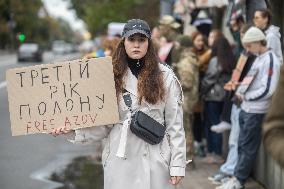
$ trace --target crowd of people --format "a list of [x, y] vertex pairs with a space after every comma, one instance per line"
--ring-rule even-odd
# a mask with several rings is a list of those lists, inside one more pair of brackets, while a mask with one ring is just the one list
[[[132, 136], [127, 139], [141, 147], [128, 147], [128, 163], [116, 159], [115, 154], [125, 159], [125, 153], [119, 153], [121, 141], [126, 140], [117, 136], [127, 135], [127, 123], [131, 117], [132, 109], [127, 112], [122, 98], [127, 92], [134, 100], [134, 109], [150, 108], [149, 112], [162, 123], [166, 124], [168, 141], [161, 144], [164, 151], [160, 154], [169, 168], [172, 185], [177, 184], [184, 175], [185, 161], [185, 153], [188, 160], [193, 160], [197, 156], [203, 157], [202, 163], [221, 163], [219, 170], [208, 179], [214, 183], [219, 184], [218, 189], [242, 189], [251, 173], [262, 138], [262, 123], [271, 103], [273, 93], [276, 89], [283, 61], [279, 29], [272, 24], [272, 18], [269, 9], [259, 9], [254, 12], [251, 25], [242, 15], [233, 15], [230, 24], [230, 31], [234, 41], [233, 45], [221, 30], [216, 29], [208, 30], [201, 27], [189, 34], [182, 32], [183, 24], [170, 15], [163, 16], [151, 33], [146, 22], [139, 20], [130, 21], [126, 24], [122, 38], [107, 39], [103, 44], [104, 55], [113, 56], [116, 87], [120, 110], [120, 114], [123, 118], [123, 123], [117, 125], [102, 127], [95, 132], [94, 128], [78, 130], [73, 133], [73, 140], [86, 140], [88, 135], [92, 141], [97, 137], [101, 139], [106, 136], [115, 149], [114, 155], [110, 151], [102, 153], [112, 157], [112, 163], [105, 168], [106, 157], [103, 157], [107, 188], [125, 187], [124, 183], [112, 178], [119, 168], [126, 176], [132, 170], [138, 175], [133, 175], [134, 181], [126, 186], [137, 188], [137, 183], [149, 184], [151, 189], [156, 184], [150, 180], [138, 179], [139, 174], [149, 175], [144, 170], [147, 164], [143, 164], [140, 171], [136, 172], [129, 166], [134, 164], [139, 167], [144, 160], [134, 154], [139, 153], [149, 155], [149, 169], [160, 174], [168, 174], [165, 170], [152, 161], [159, 161], [155, 155], [155, 148], [150, 145], [144, 147], [144, 143]], [[223, 149], [225, 138], [223, 132], [230, 130], [228, 145], [228, 153]], [[134, 48], [135, 44], [140, 44], [145, 51], [133, 52], [126, 48]], [[54, 135], [66, 133], [66, 128], [62, 127], [54, 131]], [[156, 177], [163, 184], [163, 188], [170, 188], [164, 178]], [[140, 25], [143, 29], [137, 30], [128, 27], [135, 27]], [[103, 151], [112, 150], [108, 144]], [[88, 54], [87, 58], [98, 56], [95, 54]], [[160, 69], [167, 76], [158, 74]], [[183, 117], [180, 115], [181, 105], [183, 110]], [[132, 87], [131, 81], [135, 83], [136, 89]], [[182, 118], [183, 124], [178, 122]], [[156, 64], [158, 59], [161, 65]], [[153, 188], [161, 188], [160, 185]], [[100, 137], [96, 132], [101, 133]], [[123, 169], [121, 165], [126, 165]], [[143, 54], [138, 56], [139, 52]]]
[[[178, 23], [169, 16], [162, 17], [159, 26], [155, 28], [155, 39], [158, 43], [160, 59], [172, 67], [180, 81], [184, 91], [184, 124], [187, 148], [187, 158], [191, 159], [195, 156], [204, 157], [202, 163], [223, 163], [218, 171], [208, 179], [219, 185], [218, 189], [244, 188], [244, 185], [252, 170], [262, 138], [262, 123], [270, 105], [272, 97], [277, 85], [280, 74], [280, 67], [283, 62], [279, 28], [271, 24], [272, 18], [269, 9], [257, 9], [255, 13], [251, 24], [246, 23], [243, 15], [235, 15], [230, 21], [230, 30], [234, 40], [234, 45], [230, 44], [222, 31], [216, 29], [210, 30], [208, 37], [204, 31], [196, 31], [189, 35], [179, 33]], [[223, 151], [224, 134], [226, 130], [230, 130], [228, 145], [229, 145], [228, 154]]]

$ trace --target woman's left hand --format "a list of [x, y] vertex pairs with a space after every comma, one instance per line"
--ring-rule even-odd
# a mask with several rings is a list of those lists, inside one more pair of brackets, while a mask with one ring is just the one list
[[179, 184], [183, 177], [179, 176], [172, 176], [170, 180], [170, 182], [172, 185], [176, 185]]

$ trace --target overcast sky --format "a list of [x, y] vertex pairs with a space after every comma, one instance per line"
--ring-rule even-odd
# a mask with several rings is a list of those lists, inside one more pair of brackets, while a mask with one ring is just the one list
[[56, 17], [60, 17], [68, 21], [73, 29], [83, 31], [81, 32], [86, 31], [85, 26], [83, 21], [78, 19], [74, 10], [69, 10], [68, 7], [69, 2], [65, 0], [42, 0], [43, 4], [44, 3], [47, 10], [50, 16]]

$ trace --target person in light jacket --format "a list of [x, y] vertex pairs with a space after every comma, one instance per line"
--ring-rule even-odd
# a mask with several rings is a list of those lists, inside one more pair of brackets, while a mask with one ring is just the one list
[[261, 134], [262, 130], [262, 123], [266, 113], [268, 111], [272, 98], [272, 96], [277, 86], [280, 73], [280, 61], [274, 52], [266, 47], [266, 38], [263, 32], [258, 27], [251, 27], [245, 34], [242, 41], [246, 50], [251, 53], [258, 55], [248, 73], [239, 86], [236, 92], [238, 99], [242, 101], [241, 106], [241, 110], [239, 114], [239, 120], [240, 130], [238, 142], [238, 159], [234, 171], [234, 176], [216, 189], [244, 189], [246, 181], [249, 177], [254, 165], [262, 138]]
[[267, 47], [273, 51], [282, 64], [283, 62], [283, 57], [281, 45], [281, 39], [280, 28], [276, 26], [272, 25], [272, 16], [269, 10], [267, 9], [259, 9], [255, 11], [254, 18], [254, 25], [260, 29], [265, 33], [266, 37]]
[[[87, 143], [99, 141], [106, 138], [106, 144], [102, 156], [102, 161], [104, 172], [104, 189], [174, 189], [175, 187], [185, 175], [186, 159], [186, 148], [185, 135], [183, 125], [183, 112], [182, 108], [183, 96], [182, 90], [178, 80], [171, 69], [167, 66], [160, 63], [156, 55], [151, 38], [150, 28], [145, 21], [138, 19], [133, 19], [128, 21], [123, 30], [123, 37], [118, 46], [113, 56], [113, 64], [117, 97], [119, 109], [120, 123], [110, 125], [80, 129], [71, 132], [64, 127], [59, 127], [52, 132], [53, 135], [65, 134], [69, 140], [75, 143]], [[166, 127], [166, 132], [164, 138], [159, 144], [151, 145], [135, 135], [130, 129], [131, 111], [124, 101], [123, 96], [126, 93], [130, 95], [132, 102], [132, 111], [135, 112], [139, 110], [145, 113]]]

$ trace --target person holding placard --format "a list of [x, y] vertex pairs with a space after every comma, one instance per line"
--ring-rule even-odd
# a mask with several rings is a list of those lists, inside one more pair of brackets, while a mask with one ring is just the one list
[[75, 143], [86, 143], [99, 141], [106, 138], [106, 144], [102, 156], [102, 161], [104, 169], [104, 189], [123, 189], [127, 188], [144, 189], [173, 189], [181, 180], [185, 176], [186, 158], [186, 145], [183, 124], [183, 111], [182, 109], [183, 97], [182, 89], [178, 80], [172, 70], [166, 65], [160, 63], [156, 55], [151, 38], [151, 33], [148, 25], [145, 21], [138, 19], [132, 19], [127, 22], [124, 28], [122, 38], [113, 56], [113, 63], [115, 83], [120, 117], [121, 122], [113, 125], [99, 126], [70, 131], [65, 127], [60, 127], [53, 130], [52, 134], [55, 136], [63, 134], [70, 140]]

